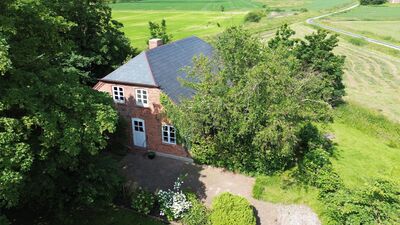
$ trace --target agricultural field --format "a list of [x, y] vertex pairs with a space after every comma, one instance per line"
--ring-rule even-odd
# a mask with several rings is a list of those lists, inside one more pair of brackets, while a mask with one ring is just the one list
[[221, 11], [221, 6], [223, 6], [225, 11], [246, 11], [262, 7], [262, 3], [260, 1], [248, 0], [221, 0], [217, 1], [201, 0], [194, 1], [186, 0], [161, 0], [157, 1], [151, 0], [120, 0], [115, 4], [111, 4], [112, 10], [172, 10], [195, 11]]
[[320, 0], [284, 0], [286, 1], [278, 0], [258, 0], [264, 4], [269, 7], [278, 8], [284, 8], [288, 9], [295, 8], [305, 8], [309, 10], [323, 10], [340, 7], [351, 3], [355, 1], [353, 0], [338, 0], [334, 1]]
[[151, 21], [159, 23], [163, 19], [165, 19], [167, 24], [167, 32], [173, 36], [172, 40], [179, 40], [179, 39], [194, 35], [205, 38], [209, 35], [221, 32], [227, 27], [235, 25], [239, 25], [243, 22], [244, 12], [238, 12], [234, 13], [230, 12], [222, 12], [214, 11], [210, 12], [194, 11], [131, 11], [113, 10], [113, 18], [124, 24], [123, 30], [130, 40], [133, 46], [140, 49], [144, 49], [147, 45], [148, 35], [149, 37], [148, 22]]
[[[173, 35], [173, 40], [177, 40], [183, 38], [194, 35], [204, 38], [214, 35], [221, 32], [229, 26], [240, 25], [244, 24], [244, 18], [247, 12], [255, 10], [262, 10], [266, 7], [274, 9], [279, 9], [280, 12], [264, 18], [258, 23], [245, 24], [252, 32], [260, 32], [269, 29], [273, 29], [284, 23], [291, 23], [304, 20], [309, 17], [318, 13], [317, 10], [324, 10], [339, 7], [353, 2], [353, 0], [339, 0], [335, 1], [317, 0], [290, 0], [286, 1], [270, 0], [233, 0], [213, 1], [201, 0], [194, 2], [186, 0], [177, 0], [179, 1], [166, 0], [154, 1], [150, 0], [134, 1], [127, 0], [123, 1], [121, 0], [116, 3], [110, 5], [112, 9], [112, 15], [114, 19], [124, 24], [123, 30], [131, 41], [133, 46], [141, 50], [147, 47], [146, 42], [149, 35], [148, 30], [148, 21], [159, 22], [164, 18], [167, 22], [168, 33]], [[295, 11], [303, 8], [307, 8], [309, 12], [303, 12]], [[223, 12], [220, 10], [223, 5]]]
[[372, 38], [392, 43], [393, 44], [400, 44], [400, 4], [386, 4], [382, 6], [360, 6], [349, 11], [334, 15], [330, 17], [324, 18], [321, 22], [330, 26], [346, 30], [351, 32], [356, 33]]

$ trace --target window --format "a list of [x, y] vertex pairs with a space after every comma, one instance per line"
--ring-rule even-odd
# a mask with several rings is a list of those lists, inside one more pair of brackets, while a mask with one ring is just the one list
[[124, 91], [122, 87], [117, 86], [113, 86], [113, 98], [114, 102], [120, 103], [124, 103], [125, 101], [124, 95]]
[[139, 89], [137, 89], [136, 92], [136, 103], [137, 105], [147, 107], [148, 105], [148, 94], [147, 90]]
[[162, 125], [162, 142], [165, 143], [172, 144], [176, 144], [176, 135], [175, 128], [173, 126], [167, 125]]

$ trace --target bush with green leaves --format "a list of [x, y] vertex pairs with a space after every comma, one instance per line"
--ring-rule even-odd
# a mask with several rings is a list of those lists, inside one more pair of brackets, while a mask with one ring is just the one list
[[180, 219], [183, 215], [184, 213], [190, 209], [191, 205], [191, 203], [181, 189], [181, 186], [183, 183], [182, 179], [178, 177], [174, 184], [174, 186], [172, 190], [166, 190], [168, 191], [161, 190], [157, 192], [158, 201], [160, 205], [160, 215], [165, 215], [169, 221]]
[[138, 212], [146, 215], [149, 214], [154, 207], [154, 205], [156, 198], [153, 193], [147, 191], [139, 187], [133, 194], [131, 203], [131, 207], [136, 211]]
[[183, 215], [182, 220], [181, 220], [184, 225], [211, 225], [210, 223], [209, 216], [209, 212], [207, 208], [203, 205], [201, 201], [198, 200], [196, 195], [193, 193], [187, 193], [187, 197], [191, 204], [191, 208]]
[[339, 224], [400, 224], [400, 186], [396, 183], [383, 179], [376, 179], [368, 182], [366, 185], [353, 190], [354, 189], [340, 189], [333, 195], [323, 201], [327, 204], [328, 213], [331, 218]]
[[212, 203], [212, 207], [210, 217], [211, 224], [216, 225], [230, 225], [234, 224], [249, 225], [256, 225], [256, 218], [252, 207], [248, 201], [245, 198], [235, 195], [226, 192], [214, 198]]
[[259, 22], [262, 18], [262, 17], [266, 16], [264, 15], [266, 14], [261, 11], [252, 11], [248, 13], [247, 13], [244, 19], [245, 22]]

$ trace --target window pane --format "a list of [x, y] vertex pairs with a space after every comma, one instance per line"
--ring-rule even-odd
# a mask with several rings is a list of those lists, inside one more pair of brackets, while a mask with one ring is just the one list
[[117, 87], [113, 87], [113, 90], [116, 91], [119, 89]]
[[176, 143], [176, 142], [175, 138], [171, 138], [170, 141], [172, 143]]
[[173, 126], [170, 126], [170, 132], [175, 132], [175, 130]]
[[164, 131], [168, 131], [168, 127], [165, 125], [163, 125], [163, 129]]
[[146, 104], [148, 103], [147, 100], [143, 100], [143, 103]]
[[118, 89], [122, 92], [124, 90], [121, 88]]

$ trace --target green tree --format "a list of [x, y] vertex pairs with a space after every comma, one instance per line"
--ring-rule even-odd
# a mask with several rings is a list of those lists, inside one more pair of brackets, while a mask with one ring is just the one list
[[301, 62], [304, 69], [314, 71], [318, 74], [322, 74], [327, 81], [325, 88], [330, 91], [326, 97], [330, 104], [335, 106], [343, 102], [342, 98], [345, 94], [345, 87], [343, 83], [343, 69], [345, 60], [345, 56], [334, 55], [333, 50], [338, 44], [338, 35], [329, 35], [327, 31], [319, 30], [315, 33], [305, 36], [304, 40], [293, 38], [292, 37], [295, 33], [289, 26], [284, 25], [277, 31], [276, 36], [269, 41], [269, 47], [276, 48], [281, 45], [288, 47], [293, 52], [297, 59]]
[[45, 0], [45, 5], [54, 12], [57, 16], [61, 16], [72, 25], [63, 36], [74, 43], [74, 51], [82, 57], [76, 63], [79, 69], [87, 73], [89, 78], [89, 84], [93, 84], [93, 82], [97, 82], [95, 78], [100, 78], [111, 72], [125, 61], [135, 55], [136, 51], [131, 46], [129, 40], [120, 29], [124, 26], [112, 18], [111, 9], [108, 5], [108, 1], [104, 0]]
[[166, 30], [167, 30], [166, 20], [164, 19], [163, 18], [160, 24], [157, 24], [159, 23], [149, 21], [149, 27], [150, 35], [149, 39], [158, 38], [160, 38], [163, 42], [164, 44], [169, 43], [172, 39], [172, 35], [168, 35]]
[[173, 104], [164, 97], [163, 102], [167, 114], [179, 131], [184, 143], [189, 147], [194, 157], [200, 162], [224, 167], [234, 170], [265, 173], [286, 169], [294, 164], [303, 155], [302, 140], [303, 133], [315, 122], [327, 122], [331, 120], [330, 111], [330, 106], [325, 99], [327, 81], [321, 73], [304, 70], [301, 62], [287, 47], [282, 46], [272, 49], [240, 28], [230, 28], [217, 38], [215, 45], [215, 57], [211, 59], [202, 57], [196, 59], [192, 68], [188, 70], [189, 76], [199, 82], [182, 81], [185, 85], [197, 91], [192, 99], [183, 99], [179, 105]]
[[109, 202], [120, 181], [115, 163], [101, 152], [107, 143], [108, 134], [115, 131], [117, 115], [107, 94], [97, 92], [82, 83], [88, 72], [78, 64], [88, 58], [76, 52], [76, 44], [69, 36], [75, 24], [57, 13], [43, 1], [6, 0], [0, 2], [0, 72], [0, 210], [17, 208], [37, 211], [39, 216], [46, 212], [58, 213], [65, 209], [88, 206], [102, 202]]

